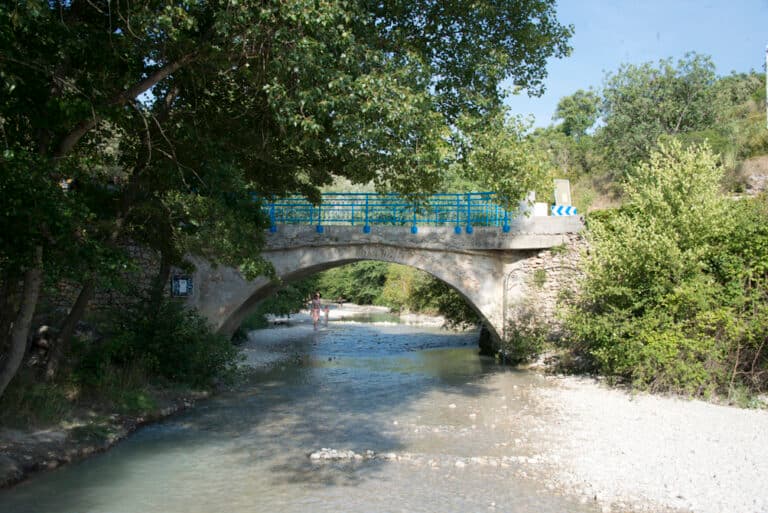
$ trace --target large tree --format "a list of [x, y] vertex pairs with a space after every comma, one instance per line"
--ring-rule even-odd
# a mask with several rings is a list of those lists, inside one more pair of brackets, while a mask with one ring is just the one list
[[565, 135], [578, 139], [586, 134], [589, 129], [593, 127], [598, 118], [600, 102], [599, 96], [593, 91], [578, 90], [574, 94], [560, 98], [553, 118], [562, 120], [559, 127]]
[[656, 65], [649, 63], [637, 65], [624, 64], [617, 72], [607, 75], [603, 91], [602, 117], [604, 124], [600, 136], [606, 148], [610, 163], [616, 172], [626, 173], [640, 162], [646, 160], [662, 136], [670, 136], [709, 128], [714, 123], [717, 111], [714, 93], [716, 78], [714, 65], [709, 57], [692, 53], [675, 63], [670, 59], [662, 60]]
[[[122, 236], [155, 242], [175, 258], [189, 248], [237, 265], [250, 262], [253, 272], [263, 270], [252, 257], [259, 248], [258, 213], [248, 213], [247, 195], [271, 196], [299, 192], [317, 200], [319, 187], [337, 175], [406, 193], [434, 189], [443, 166], [454, 157], [451, 145], [456, 120], [465, 115], [482, 116], [497, 109], [503, 99], [497, 85], [507, 77], [534, 94], [541, 92], [547, 57], [566, 55], [570, 28], [557, 23], [552, 0], [498, 1], [337, 1], [275, 0], [271, 1], [199, 0], [21, 0], [0, 4], [0, 48], [2, 165], [25, 175], [23, 164], [34, 161], [34, 170], [47, 184], [72, 183], [68, 193], [41, 196], [46, 213], [58, 202], [75, 205], [70, 225], [55, 232], [59, 216], [38, 216], [14, 235], [24, 243], [12, 251], [2, 248], [3, 279], [13, 281], [19, 272], [28, 278], [5, 308], [14, 318], [12, 348], [25, 343], [39, 288], [39, 275], [56, 262], [85, 276], [83, 291], [63, 331], [71, 330], [103, 270], [100, 258], [64, 260], [56, 256], [59, 247], [87, 243], [106, 249], [91, 254], [108, 254]], [[0, 375], [14, 375], [16, 359], [4, 359]], [[162, 242], [174, 233], [172, 249]]]

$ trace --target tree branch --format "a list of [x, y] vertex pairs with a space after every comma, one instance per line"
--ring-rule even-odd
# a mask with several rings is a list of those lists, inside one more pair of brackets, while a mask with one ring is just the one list
[[[133, 86], [114, 97], [108, 104], [112, 106], [118, 106], [123, 105], [147, 91], [176, 71], [193, 60], [196, 55], [195, 53], [190, 53], [175, 61], [157, 70], [146, 78]], [[103, 120], [99, 114], [95, 114], [90, 118], [83, 120], [71, 131], [63, 138], [54, 155], [54, 158], [59, 159], [65, 156], [69, 153], [85, 134], [95, 127]]]

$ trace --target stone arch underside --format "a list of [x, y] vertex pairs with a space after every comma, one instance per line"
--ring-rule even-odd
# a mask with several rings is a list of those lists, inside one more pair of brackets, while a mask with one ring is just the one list
[[199, 284], [193, 305], [212, 322], [218, 332], [230, 336], [255, 308], [258, 303], [277, 291], [283, 284], [293, 282], [321, 271], [363, 260], [376, 260], [406, 265], [429, 273], [455, 289], [482, 318], [492, 335], [497, 339], [502, 332], [503, 314], [501, 300], [503, 296], [503, 264], [495, 251], [444, 251], [428, 249], [406, 248], [384, 244], [363, 244], [344, 246], [329, 246], [277, 249], [264, 252], [263, 256], [272, 263], [280, 281], [272, 281], [264, 277], [248, 282], [234, 269], [221, 267], [212, 269], [205, 261], [196, 261], [195, 283]]

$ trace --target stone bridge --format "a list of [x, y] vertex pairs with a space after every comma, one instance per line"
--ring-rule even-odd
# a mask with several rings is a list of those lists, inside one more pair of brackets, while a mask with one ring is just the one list
[[495, 342], [505, 337], [505, 328], [521, 305], [530, 302], [546, 316], [551, 317], [558, 293], [573, 276], [573, 260], [578, 258], [579, 233], [583, 227], [581, 219], [575, 216], [561, 217], [531, 217], [512, 221], [506, 232], [498, 227], [477, 227], [470, 233], [458, 233], [450, 226], [420, 227], [416, 233], [407, 226], [376, 226], [367, 233], [356, 226], [325, 226], [321, 233], [310, 225], [278, 225], [268, 234], [264, 257], [273, 263], [279, 282], [262, 277], [247, 282], [236, 269], [221, 267], [213, 268], [204, 261], [195, 261], [194, 294], [188, 299], [191, 305], [208, 318], [220, 333], [230, 335], [255, 308], [258, 303], [275, 292], [280, 286], [328, 269], [363, 260], [375, 260], [407, 265], [429, 273], [454, 288], [481, 317]]

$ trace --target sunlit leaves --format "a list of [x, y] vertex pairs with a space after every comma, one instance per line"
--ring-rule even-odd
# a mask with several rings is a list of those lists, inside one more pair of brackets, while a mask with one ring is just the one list
[[516, 208], [519, 201], [525, 197], [528, 192], [540, 189], [549, 169], [548, 157], [527, 133], [529, 127], [520, 119], [506, 116], [506, 112], [500, 112], [491, 118], [480, 122], [466, 118], [460, 126], [466, 126], [463, 142], [466, 154], [465, 175], [473, 182], [480, 185], [483, 189], [496, 192], [505, 199], [507, 208]]
[[571, 311], [568, 323], [576, 346], [586, 350], [603, 372], [626, 377], [640, 387], [703, 394], [742, 382], [754, 390], [764, 390], [768, 382], [762, 378], [768, 359], [762, 349], [768, 329], [763, 307], [767, 298], [768, 231], [764, 200], [735, 202], [720, 195], [721, 169], [709, 148], [665, 142], [630, 176], [626, 186], [626, 202], [621, 210], [593, 218], [589, 224], [590, 251], [585, 264], [586, 276], [579, 305]]
[[660, 61], [657, 66], [652, 63], [636, 65], [625, 64], [616, 72], [607, 76], [603, 92], [602, 116], [605, 125], [601, 132], [601, 136], [607, 146], [611, 160], [618, 171], [625, 172], [642, 160], [647, 158], [661, 136], [678, 134], [708, 128], [715, 121], [716, 109], [714, 100], [715, 69], [710, 58], [693, 53], [675, 63], [670, 59]]

